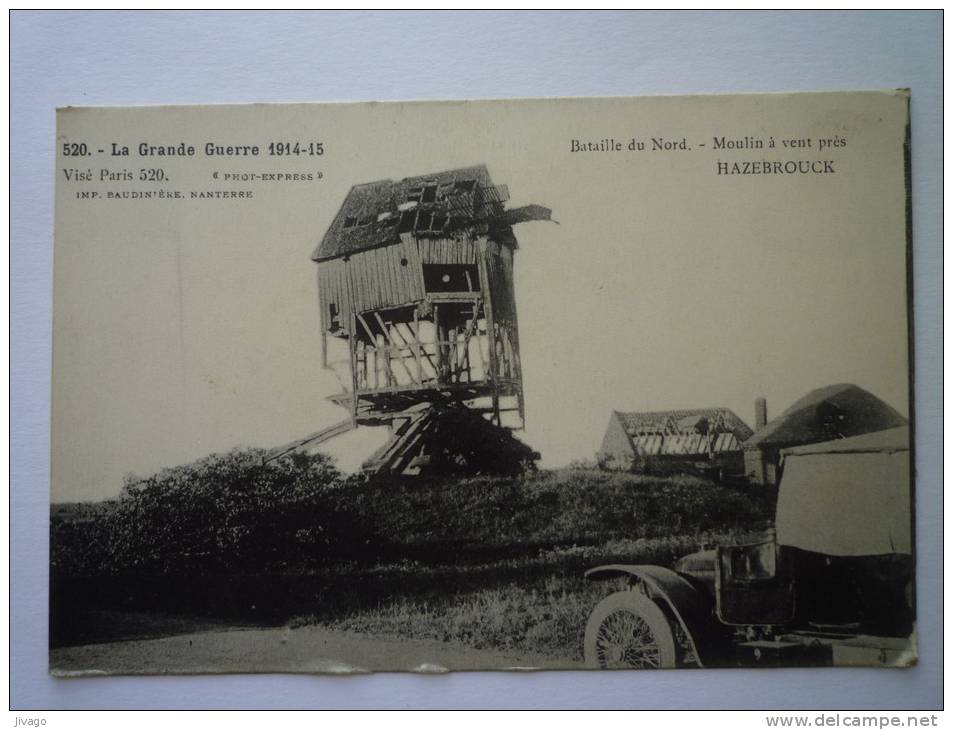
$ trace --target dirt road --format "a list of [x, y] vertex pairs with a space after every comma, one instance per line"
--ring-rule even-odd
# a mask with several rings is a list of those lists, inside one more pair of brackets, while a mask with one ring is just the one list
[[582, 668], [573, 661], [479, 650], [433, 641], [400, 640], [316, 627], [241, 629], [192, 633], [157, 639], [92, 644], [54, 649], [50, 653], [51, 672], [57, 676], [78, 676], [92, 674], [174, 674], [275, 672], [308, 673], [349, 673], [375, 671], [419, 671], [532, 669]]

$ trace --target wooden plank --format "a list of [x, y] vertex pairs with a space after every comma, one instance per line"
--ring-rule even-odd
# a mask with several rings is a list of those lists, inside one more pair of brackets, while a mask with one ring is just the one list
[[374, 308], [379, 308], [391, 301], [389, 287], [387, 277], [386, 249], [373, 249], [372, 266], [369, 270], [372, 278], [372, 285], [375, 289], [376, 298]]
[[480, 335], [477, 322], [477, 336], [476, 347], [479, 358], [480, 370], [482, 375], [482, 379], [485, 380], [488, 378], [488, 373], [485, 359], [483, 353], [483, 342], [484, 340]]
[[439, 319], [439, 305], [434, 304], [433, 307], [433, 320], [435, 335], [436, 378], [438, 382], [444, 382], [443, 365], [443, 348], [441, 343], [442, 337], [441, 329]]
[[[407, 340], [403, 337], [395, 324], [388, 332], [392, 342], [400, 348], [399, 352], [400, 358], [398, 361], [406, 373], [411, 383], [417, 383], [419, 384], [423, 382], [423, 374], [421, 370], [419, 346], [416, 351], [407, 344]], [[408, 367], [404, 362], [403, 352], [405, 348], [411, 353], [417, 364], [417, 377], [415, 378]], [[417, 316], [415, 311], [414, 316]]]
[[[365, 345], [365, 356], [371, 364], [370, 368], [373, 373], [373, 380], [369, 376], [368, 378], [367, 387], [375, 390], [380, 387], [379, 376], [379, 360], [377, 351], [375, 347]], [[373, 387], [371, 384], [373, 382]]]
[[381, 303], [381, 288], [378, 278], [378, 270], [376, 263], [378, 252], [374, 249], [361, 253], [361, 269], [364, 276], [364, 287], [363, 296], [365, 301], [360, 311], [365, 311], [379, 307]]
[[349, 281], [352, 300], [352, 307], [355, 312], [360, 311], [367, 308], [363, 292], [366, 286], [363, 275], [363, 266], [360, 258], [360, 254], [356, 254], [348, 262]]
[[391, 328], [388, 328], [379, 313], [375, 312], [374, 315], [383, 331], [387, 334], [388, 341], [398, 347], [398, 356], [396, 360], [404, 371], [411, 382], [414, 382], [414, 378], [404, 361], [402, 350], [394, 338], [391, 332]]
[[422, 419], [420, 415], [407, 420], [394, 434], [390, 442], [382, 452], [377, 460], [378, 465], [386, 464], [401, 447], [405, 445], [407, 438], [411, 438], [414, 432], [418, 430]]
[[[415, 337], [413, 340], [413, 346], [412, 350], [415, 358], [418, 376], [417, 380], [418, 384], [422, 384], [423, 380], [423, 365], [421, 357], [421, 349], [419, 341]], [[410, 331], [412, 332], [417, 329], [418, 323], [418, 312], [415, 306], [413, 314], [414, 330]]]
[[396, 384], [392, 373], [391, 364], [390, 349], [385, 340], [384, 335], [380, 334], [375, 337], [377, 345], [377, 350], [382, 360], [384, 380], [386, 386], [391, 386]]
[[510, 356], [511, 354], [508, 346], [509, 344], [506, 329], [504, 325], [500, 325], [500, 331], [499, 335], [501, 360], [501, 373], [502, 377], [509, 378], [511, 377]]
[[361, 291], [363, 287], [363, 283], [361, 273], [361, 266], [357, 265], [354, 258], [347, 262], [349, 289], [351, 296], [353, 311], [358, 311], [364, 308], [362, 299]]
[[341, 306], [340, 314], [342, 326], [346, 332], [351, 324], [351, 313], [352, 315], [351, 299], [347, 283], [346, 264], [341, 260], [341, 265], [336, 267], [335, 278], [335, 285], [339, 292], [339, 299]]
[[372, 398], [380, 396], [385, 396], [393, 394], [409, 394], [420, 390], [431, 391], [445, 391], [451, 393], [465, 393], [465, 399], [471, 399], [479, 396], [479, 392], [483, 388], [478, 384], [474, 385], [465, 383], [437, 384], [438, 383], [425, 383], [422, 387], [415, 384], [405, 385], [397, 385], [386, 387], [382, 387], [376, 390], [362, 391], [362, 394]]
[[[422, 263], [427, 264], [440, 264], [441, 262], [442, 248], [439, 241], [435, 239], [426, 239], [425, 243], [426, 247], [422, 253], [424, 253], [424, 258], [422, 259]], [[423, 241], [421, 245], [425, 245]]]
[[368, 376], [367, 372], [368, 364], [368, 360], [363, 341], [357, 339], [357, 345], [356, 349], [357, 353], [358, 379], [358, 388], [367, 388]]
[[299, 439], [284, 446], [272, 449], [264, 459], [262, 463], [268, 463], [305, 446], [312, 448], [336, 436], [352, 430], [356, 427], [356, 423], [351, 417], [312, 434], [302, 439]]
[[467, 327], [463, 336], [463, 365], [466, 371], [468, 382], [472, 380], [472, 376], [470, 358], [470, 344], [474, 333], [478, 325], [479, 309], [479, 303], [475, 303], [472, 317], [468, 322]]
[[413, 245], [416, 253], [416, 257], [411, 259], [416, 283], [416, 292], [419, 294], [414, 299], [420, 299], [424, 298], [426, 291], [426, 287], [423, 272], [422, 260], [420, 254], [419, 242], [414, 241]]
[[352, 328], [354, 311], [349, 277], [348, 264], [342, 260], [340, 269], [338, 273], [339, 279], [339, 285], [343, 293], [342, 302], [341, 320], [343, 325], [347, 331], [349, 337], [353, 337], [353, 332]]
[[361, 314], [356, 314], [356, 323], [360, 324], [372, 345], [365, 345], [364, 349], [365, 359], [367, 366], [368, 375], [364, 386], [370, 389], [372, 380], [370, 376], [371, 369], [373, 369], [373, 389], [379, 387], [379, 368], [378, 355], [376, 347], [376, 337], [369, 327]]
[[331, 265], [335, 262], [331, 261], [327, 266], [322, 265], [318, 266], [317, 278], [319, 305], [320, 324], [322, 331], [327, 331], [329, 326], [328, 317], [328, 311], [329, 293], [332, 287], [329, 280], [332, 272]]
[[517, 376], [516, 369], [516, 357], [512, 342], [512, 327], [507, 327], [504, 332], [506, 349], [507, 350], [508, 372], [508, 378], [514, 378]]
[[512, 342], [515, 370], [514, 375], [518, 381], [517, 403], [522, 427], [526, 428], [524, 389], [523, 391], [518, 319], [515, 295], [514, 253], [511, 248], [505, 246], [505, 259], [507, 263], [507, 287], [509, 294], [509, 318], [512, 328]]
[[464, 303], [476, 301], [482, 298], [482, 293], [477, 291], [472, 292], [428, 292], [427, 298], [432, 301], [457, 302]]
[[492, 291], [489, 285], [489, 280], [487, 269], [486, 239], [481, 236], [480, 241], [481, 256], [479, 258], [479, 269], [481, 284], [481, 288], [484, 293], [484, 308], [489, 346], [489, 378], [491, 385], [491, 395], [495, 424], [500, 425], [499, 395], [497, 382], [498, 374], [495, 343], [495, 327], [493, 313]]
[[362, 313], [358, 313], [356, 316], [359, 323], [362, 327], [368, 338], [371, 343], [376, 343], [376, 336], [371, 329], [364, 318]]
[[374, 249], [374, 263], [371, 272], [373, 276], [372, 286], [376, 288], [376, 297], [375, 308], [383, 307], [392, 302], [388, 279], [388, 270], [386, 249]]
[[356, 348], [356, 338], [354, 334], [357, 325], [354, 319], [356, 315], [352, 314], [352, 333], [349, 339], [349, 344], [351, 361], [352, 383], [352, 421], [354, 426], [357, 427], [358, 393], [357, 375]]
[[398, 246], [393, 246], [389, 248], [390, 254], [390, 274], [392, 282], [393, 295], [395, 303], [403, 303], [408, 301], [406, 289], [404, 280], [406, 268], [401, 266], [400, 262], [403, 257], [402, 248]]
[[425, 294], [423, 284], [419, 251], [416, 243], [408, 241], [401, 244], [402, 257], [407, 259], [408, 265], [402, 268], [403, 284], [404, 288], [403, 297], [405, 301], [410, 302], [421, 299]]
[[387, 247], [381, 250], [381, 272], [386, 284], [385, 289], [387, 293], [386, 302], [389, 304], [399, 304], [401, 301], [397, 279], [396, 269], [399, 265], [399, 256], [394, 256], [397, 252], [395, 247]]
[[[340, 302], [340, 297], [332, 297], [330, 293], [334, 290], [333, 279], [333, 268], [322, 266], [318, 266], [317, 280], [319, 299], [319, 305], [321, 317], [321, 327], [323, 331], [327, 331], [330, 325], [329, 316], [329, 302]], [[332, 261], [327, 263], [336, 263]]]
[[402, 473], [410, 464], [415, 455], [414, 451], [424, 437], [433, 427], [430, 419], [422, 419], [424, 422], [415, 436], [411, 438], [396, 456], [392, 463], [391, 469], [396, 473]]
[[372, 309], [380, 307], [383, 301], [383, 295], [380, 277], [380, 269], [378, 264], [379, 256], [379, 252], [376, 248], [365, 252], [363, 269], [366, 276], [366, 291], [365, 293], [368, 298], [368, 305], [365, 309]]
[[[394, 266], [395, 278], [397, 289], [397, 295], [402, 303], [409, 302], [416, 298], [413, 295], [413, 276], [410, 267], [412, 263], [405, 250], [405, 246], [402, 245], [394, 248]], [[408, 260], [406, 267], [400, 263], [404, 259]]]
[[346, 260], [348, 286], [350, 287], [350, 294], [355, 311], [359, 309], [361, 280], [360, 275], [361, 268], [359, 255], [354, 255]]
[[409, 273], [411, 276], [410, 283], [412, 287], [413, 300], [417, 300], [422, 299], [425, 295], [425, 288], [422, 270], [420, 249], [416, 242], [409, 242], [405, 248], [406, 253], [409, 263]]
[[351, 324], [351, 315], [354, 310], [352, 304], [352, 298], [347, 278], [348, 276], [346, 266], [342, 261], [342, 266], [338, 268], [337, 277], [337, 285], [341, 293], [341, 301], [342, 307], [341, 312], [342, 324], [349, 329]]
[[[411, 342], [419, 356], [426, 359], [428, 363], [434, 371], [434, 377], [436, 377], [437, 370], [434, 362], [431, 358], [430, 353], [427, 352], [419, 338], [419, 323], [416, 311], [412, 330], [410, 324], [405, 324], [411, 336], [410, 339], [406, 338], [403, 333], [399, 333], [406, 341]], [[422, 370], [420, 381], [421, 385], [423, 381]], [[419, 360], [422, 364], [423, 360]]]
[[449, 378], [454, 382], [457, 374], [457, 332], [455, 328], [451, 328], [448, 332], [448, 343], [447, 358], [449, 366], [448, 371]]
[[362, 280], [361, 299], [361, 304], [358, 311], [364, 311], [378, 307], [378, 288], [374, 280], [373, 271], [369, 265], [369, 260], [373, 252], [365, 252], [360, 255], [360, 271]]

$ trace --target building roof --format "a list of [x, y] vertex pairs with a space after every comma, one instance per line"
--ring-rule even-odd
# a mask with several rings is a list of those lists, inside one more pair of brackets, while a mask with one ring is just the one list
[[787, 448], [782, 450], [782, 456], [801, 456], [815, 454], [842, 453], [872, 453], [902, 451], [910, 451], [910, 433], [908, 425], [846, 438]]
[[410, 177], [397, 181], [387, 179], [353, 186], [312, 257], [316, 262], [331, 259], [398, 242], [400, 233], [410, 228], [416, 230], [423, 224], [417, 213], [432, 212], [436, 215], [427, 218], [426, 226], [449, 226], [455, 219], [458, 223], [474, 217], [473, 198], [492, 187], [492, 181], [485, 165], [480, 165]]
[[776, 445], [789, 445], [813, 443], [889, 429], [906, 425], [908, 421], [894, 409], [872, 394], [856, 385], [848, 383], [840, 383], [819, 388], [810, 392], [797, 401], [779, 416], [768, 423], [745, 443], [745, 447]]
[[738, 441], [743, 441], [752, 435], [752, 430], [735, 414], [729, 408], [714, 408], [689, 409], [647, 412], [615, 412], [629, 436], [645, 436], [657, 434], [689, 434], [715, 432], [716, 433], [732, 433]]

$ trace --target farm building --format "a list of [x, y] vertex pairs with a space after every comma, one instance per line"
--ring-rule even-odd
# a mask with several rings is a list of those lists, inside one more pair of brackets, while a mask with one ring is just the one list
[[339, 424], [301, 441], [313, 445], [330, 436], [361, 425], [388, 425], [394, 437], [365, 467], [416, 474], [416, 465], [428, 464], [428, 454], [453, 452], [437, 432], [451, 433], [448, 424], [462, 424], [471, 416], [482, 416], [498, 427], [522, 428], [524, 407], [513, 268], [517, 242], [511, 226], [525, 221], [550, 220], [551, 210], [537, 204], [506, 210], [509, 194], [505, 185], [494, 185], [484, 164], [397, 180], [382, 180], [353, 186], [312, 256], [318, 267], [323, 366], [336, 372], [343, 391], [330, 399], [350, 411], [350, 424]]
[[757, 430], [755, 434], [744, 443], [744, 471], [751, 483], [762, 485], [775, 485], [777, 481], [777, 470], [782, 449], [828, 441], [905, 426], [908, 421], [894, 409], [869, 392], [853, 384], [843, 383], [831, 385], [811, 391], [796, 402], [776, 418]]
[[727, 474], [740, 474], [743, 470], [742, 442], [752, 435], [752, 430], [733, 412], [724, 408], [697, 409], [647, 412], [625, 412], [613, 411], [598, 456], [599, 463], [607, 468], [622, 470], [661, 469], [717, 469]]

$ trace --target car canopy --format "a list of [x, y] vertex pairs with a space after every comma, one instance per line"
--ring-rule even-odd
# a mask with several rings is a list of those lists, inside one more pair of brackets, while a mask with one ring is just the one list
[[782, 453], [783, 469], [779, 490], [776, 525], [778, 543], [836, 557], [893, 554], [911, 554], [911, 534], [910, 443], [909, 428], [905, 426], [848, 438], [785, 449]]

